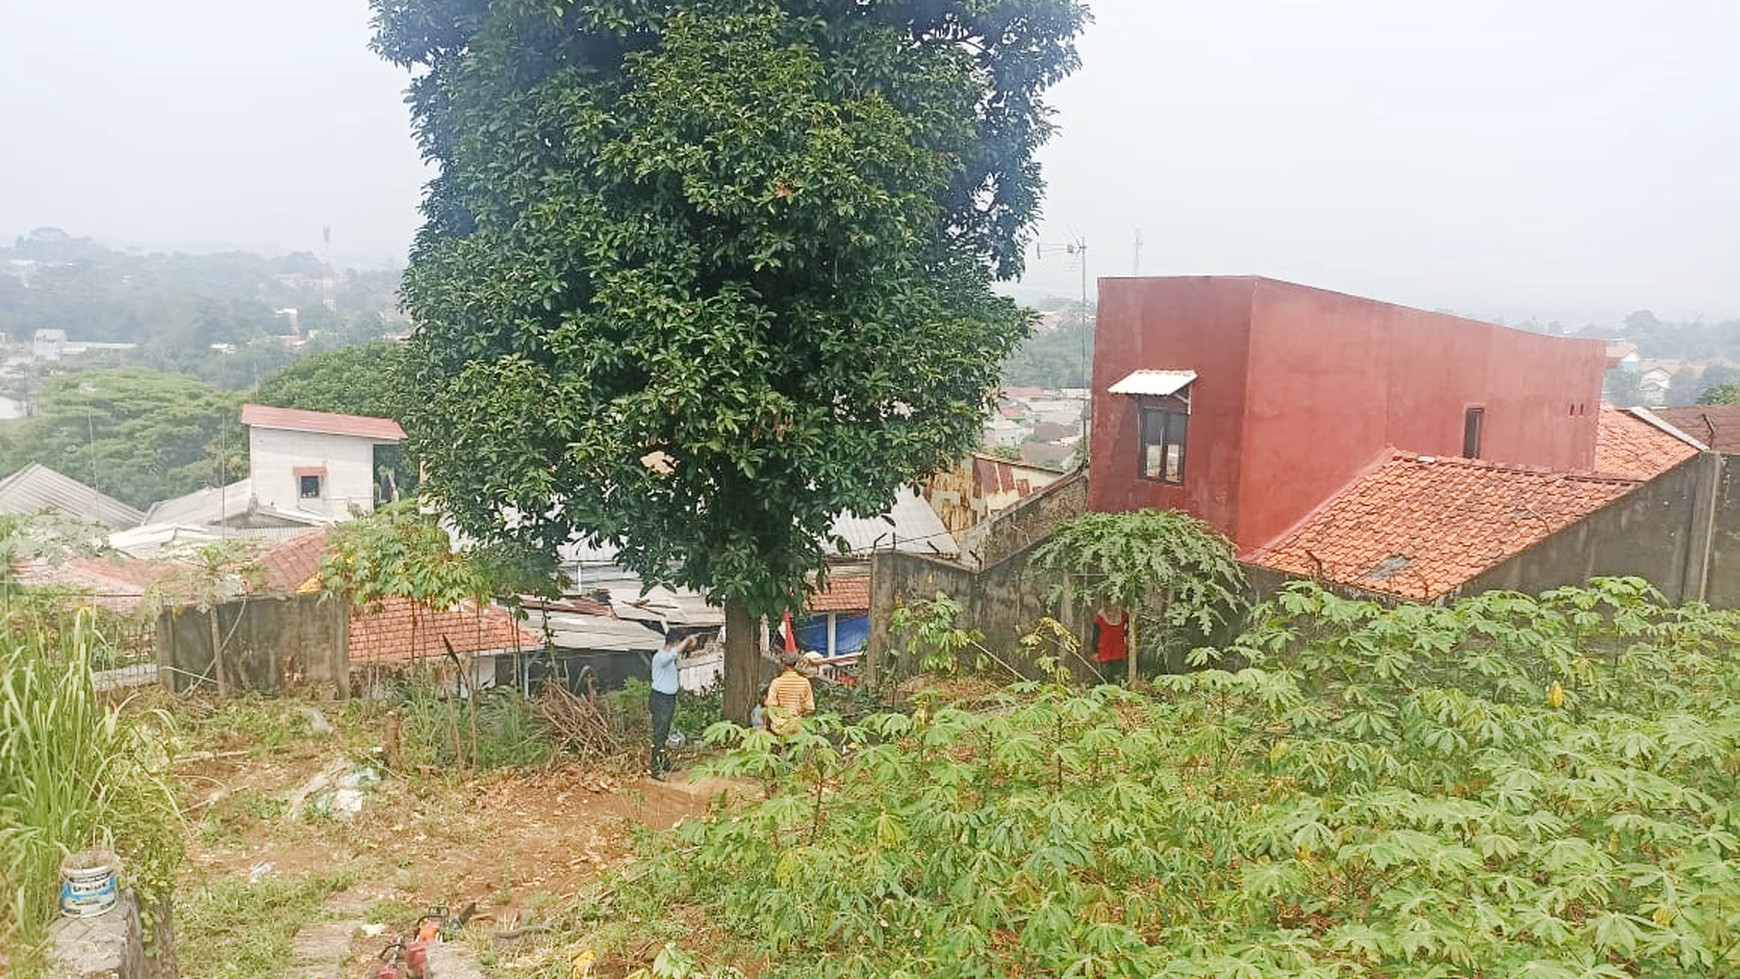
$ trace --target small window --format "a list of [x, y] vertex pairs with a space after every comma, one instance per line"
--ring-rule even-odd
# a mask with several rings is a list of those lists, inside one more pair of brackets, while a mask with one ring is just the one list
[[299, 495], [300, 499], [317, 499], [322, 496], [321, 485], [321, 477], [317, 475], [298, 475]]
[[1161, 407], [1144, 406], [1141, 412], [1141, 441], [1140, 476], [1144, 479], [1176, 484], [1183, 483], [1188, 421], [1189, 415], [1182, 411]]
[[1471, 459], [1480, 458], [1481, 443], [1484, 408], [1468, 408], [1465, 415], [1463, 450], [1462, 455]]

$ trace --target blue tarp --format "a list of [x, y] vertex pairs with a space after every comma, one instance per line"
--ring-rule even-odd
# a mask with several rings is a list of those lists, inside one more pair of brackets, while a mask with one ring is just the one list
[[[869, 618], [867, 614], [837, 616], [835, 630], [836, 655], [862, 652], [867, 642], [869, 627]], [[799, 648], [827, 653], [827, 639], [828, 621], [826, 615], [807, 618], [797, 623], [796, 631]]]

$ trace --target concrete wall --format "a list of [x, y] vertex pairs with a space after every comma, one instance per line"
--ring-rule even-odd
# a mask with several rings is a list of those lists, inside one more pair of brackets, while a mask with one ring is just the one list
[[[329, 688], [339, 697], [349, 697], [348, 632], [348, 605], [319, 595], [300, 595], [289, 598], [252, 598], [219, 606], [215, 611], [228, 669], [227, 673], [236, 689], [276, 693], [313, 686]], [[172, 690], [182, 692], [211, 672], [212, 657], [209, 614], [194, 608], [167, 609], [158, 620], [157, 654], [160, 680]]]
[[[1569, 469], [1592, 467], [1605, 353], [1601, 342], [1549, 337], [1272, 280], [1244, 277], [1101, 279], [1094, 373], [1091, 508], [1110, 512], [1148, 507], [1181, 509], [1201, 517], [1246, 551], [1271, 541], [1339, 489], [1389, 446], [1426, 454], [1461, 455], [1465, 409], [1485, 409], [1480, 457], [1503, 462]], [[1105, 394], [1108, 386], [1137, 368], [1196, 370], [1182, 487], [1138, 479], [1139, 398]]]
[[1590, 578], [1605, 576], [1638, 576], [1647, 579], [1675, 603], [1702, 599], [1702, 562], [1707, 549], [1711, 494], [1719, 491], [1720, 456], [1704, 453], [1470, 581], [1456, 594], [1474, 594], [1498, 588], [1534, 593], [1552, 588], [1586, 583]]
[[972, 568], [986, 568], [1005, 561], [1048, 537], [1061, 521], [1085, 512], [1090, 494], [1086, 471], [1078, 471], [1041, 489], [996, 517], [975, 527], [962, 541], [962, 563]]
[[[284, 510], [314, 513], [330, 519], [344, 519], [353, 507], [372, 512], [374, 497], [374, 441], [358, 437], [251, 427], [249, 431], [251, 487], [259, 503]], [[320, 499], [300, 499], [296, 469], [300, 467], [325, 467]]]
[[1718, 484], [1720, 489], [1714, 501], [1710, 561], [1707, 576], [1706, 601], [1719, 608], [1740, 608], [1740, 455], [1724, 454], [1722, 470]]
[[58, 918], [51, 926], [47, 977], [51, 979], [175, 979], [178, 975], [172, 925], [172, 904], [167, 895], [159, 902], [154, 917], [153, 940], [147, 948], [138, 901], [133, 891], [127, 890], [120, 895], [117, 906], [101, 916], [90, 918]]
[[[915, 670], [918, 664], [899, 657], [889, 625], [894, 609], [917, 600], [931, 600], [940, 592], [963, 604], [964, 611], [956, 626], [983, 632], [985, 645], [1018, 669], [1031, 670], [1031, 662], [1017, 662], [1020, 638], [1030, 632], [1042, 617], [1051, 616], [1075, 634], [1085, 647], [1091, 622], [1066, 599], [1051, 598], [1057, 579], [1027, 571], [1030, 554], [1064, 520], [1084, 512], [1091, 489], [1085, 473], [1077, 473], [1044, 489], [978, 529], [984, 532], [969, 546], [979, 561], [979, 571], [958, 563], [913, 554], [878, 552], [872, 559], [870, 628], [865, 665], [866, 680], [874, 684], [885, 669], [903, 676]], [[1070, 665], [1085, 676], [1092, 668], [1076, 662]]]

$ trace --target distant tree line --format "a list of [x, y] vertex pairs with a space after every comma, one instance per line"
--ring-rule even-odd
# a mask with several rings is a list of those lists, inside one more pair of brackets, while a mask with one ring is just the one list
[[[275, 311], [296, 308], [303, 335], [319, 335], [324, 346], [340, 346], [378, 337], [395, 322], [399, 271], [348, 271], [332, 280], [333, 309], [326, 308], [326, 267], [308, 252], [272, 257], [240, 252], [192, 255], [177, 253], [138, 254], [118, 251], [56, 229], [39, 229], [0, 251], [0, 329], [16, 341], [28, 340], [38, 329], [61, 329], [74, 341], [138, 343], [139, 351], [106, 357], [109, 365], [140, 365], [197, 375], [217, 386], [232, 389], [246, 388], [293, 357], [269, 336], [288, 334], [290, 325]], [[235, 350], [213, 351], [213, 344]]]
[[1089, 386], [1093, 353], [1095, 309], [1090, 305], [1084, 315], [1079, 303], [1068, 303], [1060, 307], [1054, 303], [1049, 305], [1063, 313], [1063, 318], [1056, 330], [1035, 330], [1004, 363], [1003, 380], [1007, 386], [1057, 388]]

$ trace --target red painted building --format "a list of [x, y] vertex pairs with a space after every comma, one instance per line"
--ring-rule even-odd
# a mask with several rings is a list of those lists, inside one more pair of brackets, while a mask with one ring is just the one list
[[1579, 472], [1594, 469], [1605, 348], [1602, 342], [1551, 337], [1258, 277], [1102, 278], [1094, 364], [1089, 505], [1093, 510], [1176, 508], [1195, 514], [1229, 536], [1244, 554], [1277, 540], [1361, 475], [1393, 458], [1396, 450], [1423, 456], [1471, 457], [1512, 466]]

